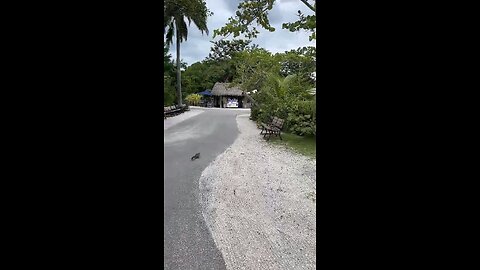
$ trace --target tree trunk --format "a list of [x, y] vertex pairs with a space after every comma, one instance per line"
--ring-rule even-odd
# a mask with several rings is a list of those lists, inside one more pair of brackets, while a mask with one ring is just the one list
[[177, 62], [177, 91], [178, 101], [178, 105], [182, 105], [182, 101], [181, 82], [181, 74], [180, 55], [180, 38], [178, 28], [176, 30], [176, 44]]

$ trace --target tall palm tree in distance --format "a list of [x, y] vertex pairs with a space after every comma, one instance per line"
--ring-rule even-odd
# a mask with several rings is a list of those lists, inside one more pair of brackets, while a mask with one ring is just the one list
[[185, 18], [190, 26], [192, 20], [203, 35], [204, 31], [208, 36], [207, 17], [213, 14], [207, 8], [204, 0], [165, 0], [164, 3], [164, 28], [163, 28], [165, 40], [169, 45], [173, 43], [173, 36], [176, 35], [176, 59], [177, 91], [178, 105], [182, 105], [181, 78], [180, 53], [180, 43], [187, 40], [188, 33], [188, 29]]

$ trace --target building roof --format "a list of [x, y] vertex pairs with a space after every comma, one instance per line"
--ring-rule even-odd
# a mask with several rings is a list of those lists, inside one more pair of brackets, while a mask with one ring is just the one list
[[219, 83], [217, 82], [213, 87], [211, 94], [215, 96], [243, 96], [243, 91], [237, 86], [233, 87], [229, 87], [230, 83]]

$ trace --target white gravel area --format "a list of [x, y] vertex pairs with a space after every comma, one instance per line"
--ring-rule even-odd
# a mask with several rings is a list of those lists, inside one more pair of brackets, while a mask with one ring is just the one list
[[164, 130], [165, 130], [183, 121], [200, 114], [204, 112], [203, 110], [199, 109], [191, 109], [190, 107], [190, 110], [183, 113], [175, 116], [169, 117], [166, 119], [164, 119]]
[[283, 147], [267, 143], [259, 133], [255, 123], [248, 118], [249, 115], [239, 115], [236, 120], [241, 133], [233, 144], [213, 161], [203, 172], [200, 179], [200, 200], [205, 220], [216, 244], [223, 256], [227, 269], [316, 269], [316, 160], [293, 152]]

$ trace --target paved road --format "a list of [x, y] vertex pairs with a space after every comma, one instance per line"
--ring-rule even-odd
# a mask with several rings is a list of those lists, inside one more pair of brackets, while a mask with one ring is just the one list
[[[203, 219], [199, 202], [199, 185], [198, 181], [202, 172], [214, 158], [232, 144], [238, 135], [238, 130], [235, 117], [240, 114], [249, 114], [249, 111], [241, 110], [210, 109], [200, 114], [175, 125], [166, 130], [164, 136], [164, 269], [225, 269], [225, 264], [221, 254], [217, 249]], [[197, 152], [201, 153], [200, 159], [193, 161], [189, 160]]]

